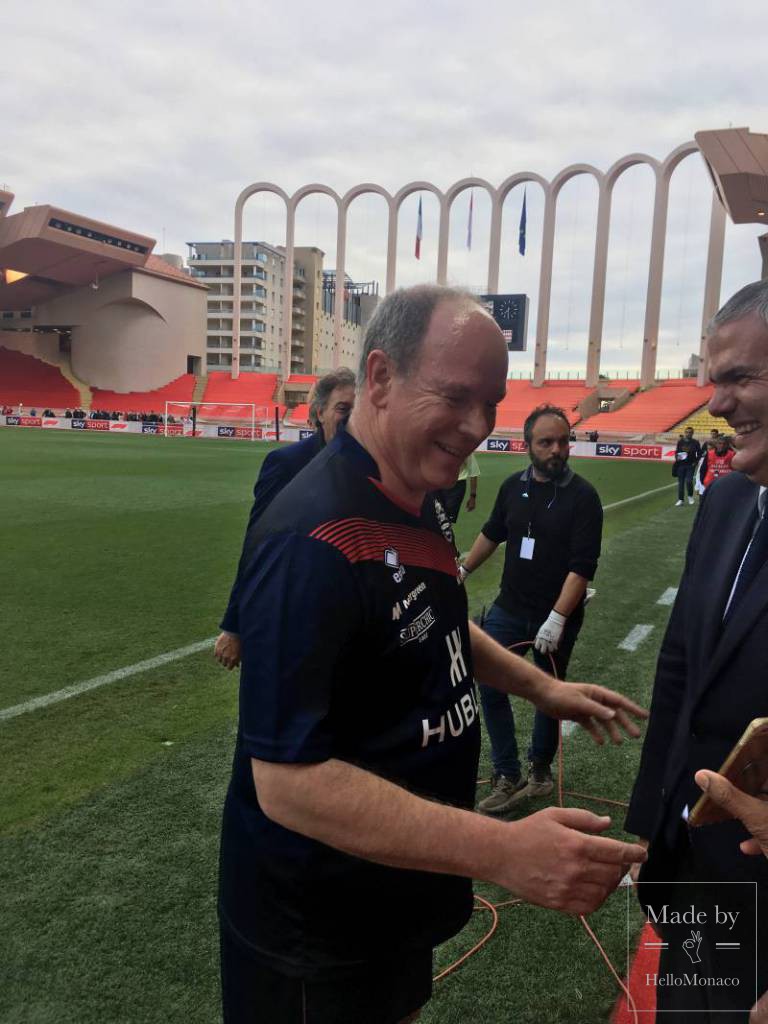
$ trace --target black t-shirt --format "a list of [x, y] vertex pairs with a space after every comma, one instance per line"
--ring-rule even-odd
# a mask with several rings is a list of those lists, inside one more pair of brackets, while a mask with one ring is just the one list
[[599, 496], [592, 485], [569, 469], [557, 482], [534, 480], [530, 466], [523, 471], [510, 476], [501, 486], [490, 518], [481, 531], [493, 543], [506, 543], [505, 559], [500, 591], [495, 603], [510, 613], [523, 612], [547, 615], [555, 603], [569, 572], [574, 572], [588, 579], [594, 578], [600, 553], [603, 515]]
[[225, 806], [221, 854], [220, 911], [224, 923], [260, 960], [283, 972], [308, 978], [338, 975], [389, 954], [391, 950], [434, 946], [459, 931], [472, 910], [471, 880], [440, 874], [393, 869], [353, 857], [274, 823], [260, 809], [252, 778], [250, 758], [283, 763], [313, 763], [335, 758], [357, 765], [426, 797], [466, 808], [473, 807], [479, 748], [478, 706], [474, 689], [465, 590], [459, 584], [449, 524], [440, 522], [432, 499], [420, 511], [404, 509], [382, 491], [375, 462], [351, 436], [342, 431], [278, 496], [248, 534], [243, 560], [239, 610], [242, 648], [239, 727], [232, 777]]
[[678, 439], [676, 450], [676, 464], [687, 467], [695, 465], [701, 456], [701, 447], [698, 441], [694, 438], [689, 439], [685, 438]]

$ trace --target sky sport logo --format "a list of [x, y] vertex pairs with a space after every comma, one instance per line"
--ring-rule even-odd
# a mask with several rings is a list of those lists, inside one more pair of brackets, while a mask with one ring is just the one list
[[[640, 885], [647, 925], [641, 934], [637, 955], [638, 970], [631, 972], [629, 964], [633, 954], [628, 945], [628, 972], [632, 994], [637, 996], [643, 988], [654, 990], [656, 1002], [661, 1011], [673, 1007], [680, 1012], [698, 1012], [705, 1006], [713, 1012], [747, 1013], [757, 999], [756, 884], [749, 882], [731, 883], [677, 882]], [[628, 916], [636, 921], [636, 907], [632, 903], [628, 886]]]

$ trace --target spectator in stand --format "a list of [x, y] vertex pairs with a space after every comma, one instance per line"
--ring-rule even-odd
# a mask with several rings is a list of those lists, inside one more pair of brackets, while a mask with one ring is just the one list
[[693, 437], [693, 427], [687, 427], [678, 441], [672, 471], [678, 482], [678, 499], [675, 504], [679, 506], [683, 506], [686, 489], [688, 497], [688, 505], [694, 505], [693, 493], [695, 470], [701, 455], [701, 448], [699, 442]]
[[702, 484], [705, 491], [714, 480], [721, 476], [726, 475], [732, 471], [731, 463], [736, 451], [731, 447], [729, 437], [720, 434], [714, 442], [714, 447], [709, 447], [702, 462]]
[[18, 415], [21, 416], [24, 414], [24, 406], [22, 402], [19, 402], [18, 407]]
[[589, 431], [588, 440], [593, 443], [597, 443], [599, 439], [599, 434], [597, 430]]
[[36, 408], [32, 408], [30, 411], [30, 415], [31, 417], [35, 417], [37, 416], [37, 412]]

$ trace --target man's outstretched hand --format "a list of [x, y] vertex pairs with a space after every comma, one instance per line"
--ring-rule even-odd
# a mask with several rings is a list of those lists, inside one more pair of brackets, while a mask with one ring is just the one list
[[640, 735], [640, 729], [633, 719], [647, 719], [648, 712], [625, 696], [599, 685], [582, 683], [563, 683], [555, 680], [534, 703], [540, 710], [551, 717], [575, 721], [588, 731], [597, 744], [602, 745], [606, 734], [613, 744], [620, 744], [623, 740], [622, 732], [635, 739]]
[[529, 902], [574, 915], [590, 913], [597, 909], [616, 888], [631, 863], [646, 860], [646, 852], [642, 846], [600, 836], [610, 825], [610, 817], [596, 815], [584, 809], [551, 807], [509, 824], [515, 855], [510, 861], [510, 878], [500, 882]]

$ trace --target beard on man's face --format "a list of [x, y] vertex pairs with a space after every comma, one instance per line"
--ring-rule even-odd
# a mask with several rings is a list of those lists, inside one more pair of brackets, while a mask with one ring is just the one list
[[545, 459], [540, 459], [529, 450], [529, 454], [530, 460], [534, 469], [549, 480], [556, 480], [564, 473], [567, 467], [567, 457], [553, 455]]

